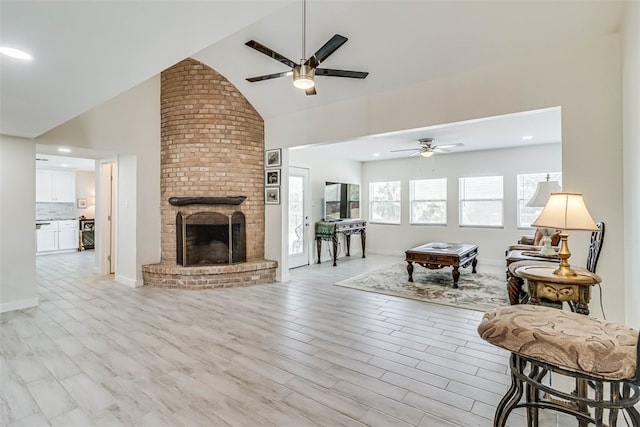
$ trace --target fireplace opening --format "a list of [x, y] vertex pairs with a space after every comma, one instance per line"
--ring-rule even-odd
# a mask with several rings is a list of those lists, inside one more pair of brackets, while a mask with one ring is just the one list
[[177, 263], [184, 266], [230, 264], [246, 262], [246, 241], [245, 218], [243, 212], [236, 212], [229, 216], [216, 212], [199, 212], [185, 217], [178, 211], [176, 218]]

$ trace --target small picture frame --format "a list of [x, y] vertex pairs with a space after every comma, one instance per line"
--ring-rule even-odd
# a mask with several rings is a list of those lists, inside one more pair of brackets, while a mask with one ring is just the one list
[[78, 198], [80, 199], [77, 199], [77, 207], [81, 209], [83, 209], [87, 208], [87, 199], [82, 198]]
[[272, 169], [270, 170], [265, 170], [265, 186], [280, 186], [280, 182], [281, 170], [279, 169]]
[[282, 163], [281, 154], [281, 149], [273, 149], [265, 151], [265, 168], [277, 167], [281, 167]]
[[278, 187], [266, 187], [265, 190], [265, 204], [280, 204], [280, 188]]

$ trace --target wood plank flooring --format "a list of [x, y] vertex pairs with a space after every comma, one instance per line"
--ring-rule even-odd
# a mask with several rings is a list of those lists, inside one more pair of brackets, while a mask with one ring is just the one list
[[[291, 270], [291, 282], [221, 290], [172, 290], [125, 287], [104, 276], [93, 274], [93, 251], [36, 257], [40, 304], [37, 308], [0, 315], [0, 424], [7, 426], [369, 426], [491, 426], [495, 406], [508, 387], [507, 354], [481, 340], [475, 331], [482, 313], [332, 286], [335, 282], [398, 260], [374, 255], [340, 260], [336, 268], [327, 263]], [[526, 425], [521, 409], [510, 416], [510, 426]], [[543, 425], [556, 425], [555, 416], [546, 416]]]

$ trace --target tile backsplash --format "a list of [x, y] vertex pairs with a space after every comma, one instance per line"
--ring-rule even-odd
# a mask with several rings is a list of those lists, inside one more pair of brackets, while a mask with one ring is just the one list
[[74, 203], [41, 203], [36, 203], [36, 220], [44, 220], [67, 219], [74, 219], [77, 217]]

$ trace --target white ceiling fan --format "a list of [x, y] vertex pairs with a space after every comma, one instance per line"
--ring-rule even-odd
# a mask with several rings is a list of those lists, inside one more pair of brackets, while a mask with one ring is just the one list
[[455, 150], [451, 149], [464, 146], [464, 143], [459, 143], [440, 145], [434, 145], [435, 139], [433, 138], [422, 138], [418, 140], [420, 147], [416, 148], [396, 150], [391, 150], [391, 152], [412, 151], [417, 151], [409, 156], [421, 155], [423, 157], [429, 157], [436, 153], [449, 153]]

